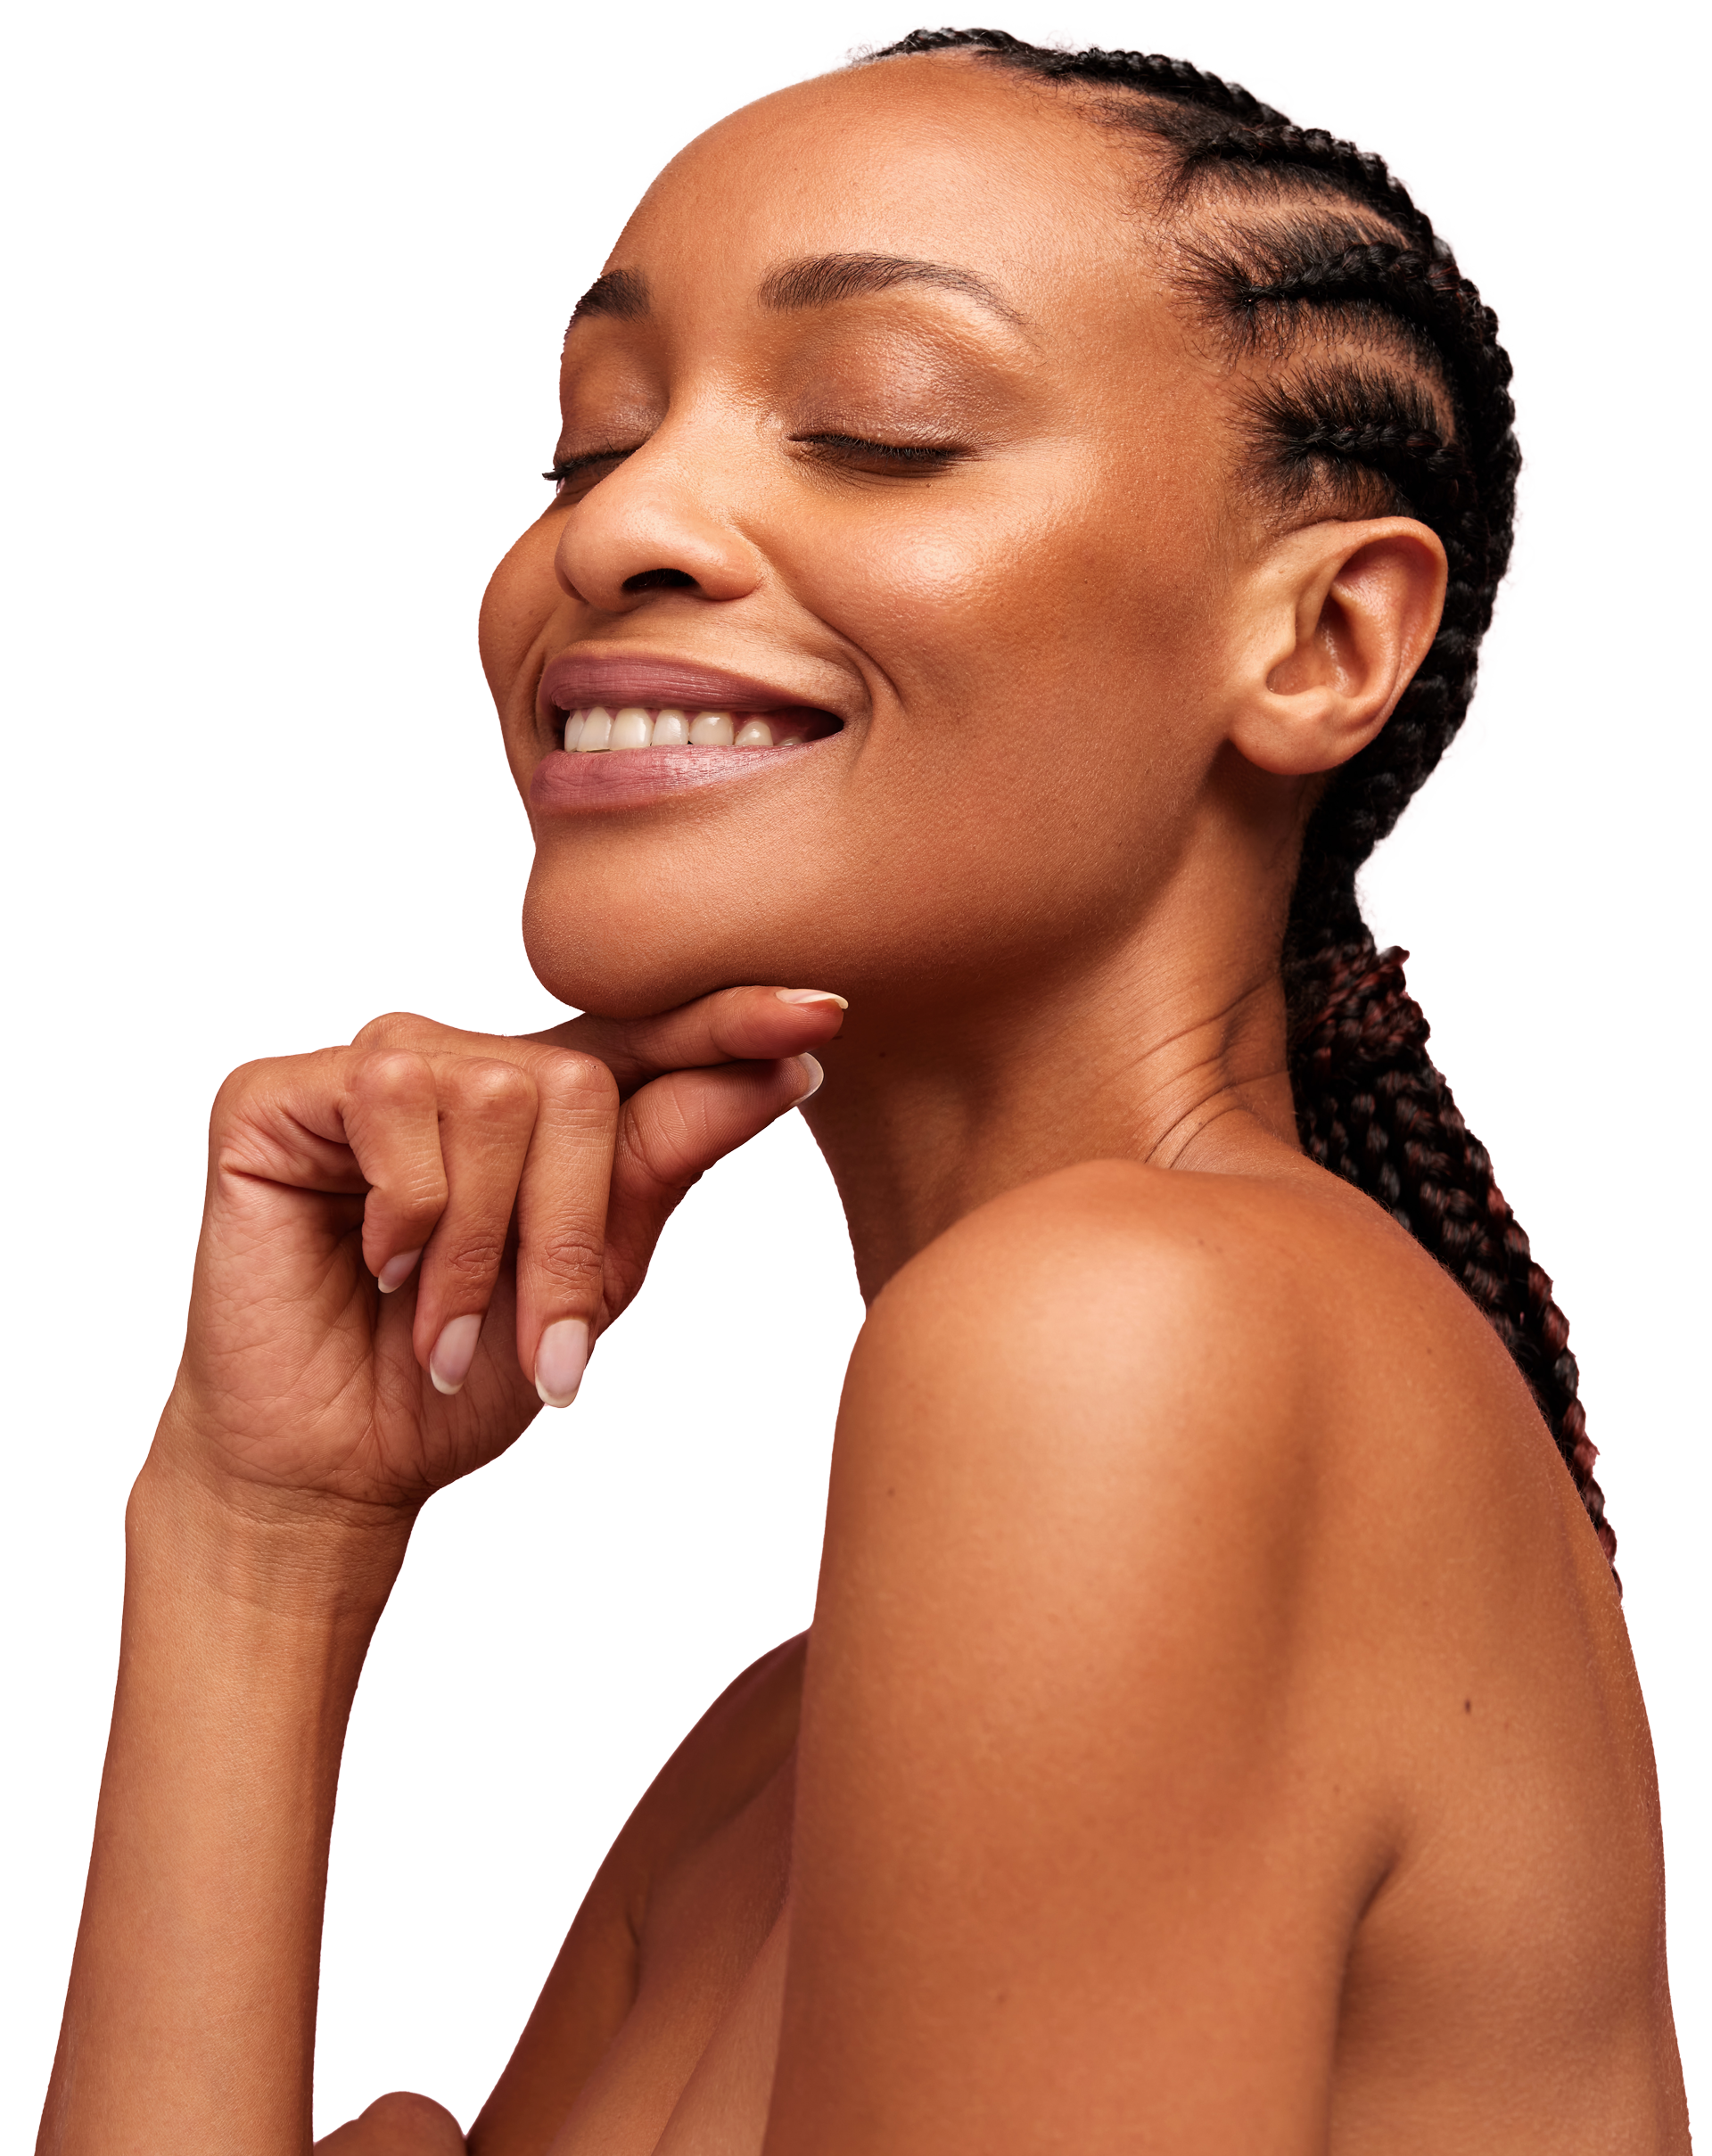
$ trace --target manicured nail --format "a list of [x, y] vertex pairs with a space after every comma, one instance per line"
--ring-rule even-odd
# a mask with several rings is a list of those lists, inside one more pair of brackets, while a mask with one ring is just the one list
[[776, 992], [778, 1000], [790, 1005], [803, 1006], [818, 1004], [834, 1004], [841, 1010], [847, 1010], [849, 1007], [847, 1000], [832, 992], [814, 990], [782, 989]]
[[392, 1293], [403, 1285], [421, 1256], [422, 1251], [420, 1247], [394, 1255], [383, 1268], [377, 1277], [377, 1283], [380, 1292], [384, 1295]]
[[818, 1091], [824, 1082], [824, 1069], [815, 1057], [805, 1053], [794, 1059], [804, 1067], [807, 1082], [804, 1090], [798, 1095], [794, 1105], [800, 1106]]
[[544, 1330], [538, 1353], [535, 1378], [539, 1396], [545, 1404], [556, 1407], [569, 1406], [577, 1395], [589, 1354], [589, 1326], [586, 1321], [567, 1318], [548, 1325]]
[[465, 1381], [478, 1346], [482, 1321], [479, 1313], [455, 1318], [444, 1327], [430, 1355], [429, 1372], [435, 1388], [443, 1395], [456, 1395]]

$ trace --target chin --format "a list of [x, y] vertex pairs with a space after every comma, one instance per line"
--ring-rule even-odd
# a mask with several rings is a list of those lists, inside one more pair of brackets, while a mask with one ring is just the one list
[[809, 961], [799, 939], [784, 931], [784, 925], [733, 915], [690, 919], [663, 904], [618, 901], [597, 891], [553, 888], [559, 880], [537, 875], [531, 880], [523, 915], [525, 949], [535, 975], [555, 997], [577, 1009], [614, 1018], [637, 1018], [667, 1011], [720, 988], [753, 983], [791, 984]]

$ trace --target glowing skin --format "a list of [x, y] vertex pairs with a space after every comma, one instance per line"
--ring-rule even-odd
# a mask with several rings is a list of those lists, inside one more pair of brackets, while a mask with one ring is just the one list
[[[817, 971], [853, 1004], [816, 1127], [837, 1168], [844, 1116], [864, 1164], [840, 1175], [868, 1290], [977, 1197], [1056, 1161], [1116, 1150], [1219, 1111], [1231, 1083], [1250, 1089], [1280, 1137], [1291, 1131], [1273, 958], [1299, 826], [1315, 778], [1369, 737], [1431, 636], [1444, 572], [1436, 539], [1403, 520], [1280, 537], [1232, 514], [1230, 372], [1186, 328], [1135, 201], [1137, 169], [1070, 108], [969, 69], [929, 66], [811, 85], [737, 115], [683, 153], [645, 200], [611, 258], [647, 311], [582, 314], [565, 344], [560, 498], [501, 564], [482, 609], [482, 652], [539, 843], [525, 929], [537, 969], [569, 1001], [618, 1013], [664, 1008], [723, 982]], [[556, 796], [549, 761], [561, 720], [542, 671], [566, 654], [728, 669], [837, 722], [802, 753], [654, 813], [638, 773], [624, 775], [623, 815], [580, 813], [613, 797]], [[823, 304], [780, 306], [779, 272], [807, 259], [870, 254], [956, 266], [951, 283], [911, 280]], [[1115, 1093], [1106, 1127], [1090, 1120], [1089, 1065], [1133, 1066], [1151, 1029], [1191, 1044], [1148, 1088], [1161, 1126]], [[731, 202], [717, 262], [701, 250], [683, 210], [746, 153], [798, 177]], [[913, 1131], [906, 1156], [877, 1158], [867, 1079], [883, 1046], [887, 1129]], [[866, 103], [860, 141], [841, 143], [835, 209], [825, 129], [854, 95]], [[1043, 1156], [1040, 1098], [1076, 1103]], [[952, 95], [969, 129], [923, 130]], [[863, 1187], [884, 1179], [885, 1218], [867, 1225]], [[658, 895], [646, 924], [632, 918], [638, 884]], [[1027, 1127], [1031, 1153], [1012, 1158], [1008, 1133]]]
[[[1644, 1716], [1606, 1562], [1513, 1365], [1473, 1308], [1392, 1221], [1296, 1150], [1277, 959], [1300, 833], [1320, 783], [1380, 728], [1436, 630], [1444, 555], [1414, 521], [1267, 522], [1238, 481], [1240, 379], [1181, 312], [1146, 150], [1058, 96], [959, 59], [860, 69], [764, 100], [692, 144], [648, 193], [566, 342], [557, 498], [499, 565], [482, 608], [482, 651], [538, 850], [524, 926], [541, 978], [594, 1016], [518, 1041], [394, 1015], [344, 1049], [250, 1066], [222, 1090], [185, 1363], [133, 1503], [126, 1639], [93, 1875], [43, 2149], [294, 2155], [305, 2146], [318, 1921], [343, 1715], [419, 1504], [576, 1390], [588, 1348], [636, 1294], [664, 1217], [697, 1173], [801, 1100], [837, 1180], [870, 1313], [844, 1395], [813, 1635], [763, 1657], [691, 1732], [613, 1848], [468, 2147], [496, 2156], [1036, 2156], [1047, 2151], [1683, 2153], [1688, 2144], [1664, 1972], [1657, 1805]], [[328, 2156], [454, 2156], [458, 2125], [426, 2098], [391, 2095], [322, 2144]]]

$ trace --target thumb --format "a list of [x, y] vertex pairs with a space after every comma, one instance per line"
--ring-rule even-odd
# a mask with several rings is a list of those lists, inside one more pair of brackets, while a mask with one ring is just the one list
[[679, 1071], [656, 1080], [634, 1094], [622, 1108], [614, 1154], [606, 1230], [608, 1317], [627, 1304], [639, 1289], [665, 1222], [688, 1189], [709, 1168], [818, 1090], [823, 1075], [817, 1059], [806, 1053], [767, 1063], [732, 1064], [715, 1069]]
[[625, 1095], [669, 1072], [706, 1067], [737, 1060], [775, 1060], [811, 1051], [836, 1035], [844, 1017], [845, 1000], [828, 991], [756, 986], [723, 989], [663, 1014], [628, 1020], [586, 1015], [530, 1038], [540, 1043], [596, 1056], [611, 1069]]

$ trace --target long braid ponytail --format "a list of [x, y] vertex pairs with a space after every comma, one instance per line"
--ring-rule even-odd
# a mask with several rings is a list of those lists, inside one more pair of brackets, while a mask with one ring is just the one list
[[1081, 92], [1170, 153], [1166, 191], [1183, 293], [1234, 350], [1272, 362], [1245, 411], [1247, 475], [1273, 504], [1313, 516], [1411, 514], [1436, 531], [1448, 555], [1449, 581], [1438, 636], [1383, 730], [1329, 782], [1307, 827], [1283, 949], [1294, 1097], [1304, 1149], [1384, 1206], [1455, 1278], [1492, 1322], [1530, 1387], [1609, 1558], [1614, 1555], [1562, 1313], [1495, 1181], [1487, 1152], [1468, 1130], [1427, 1049], [1428, 1025], [1404, 984], [1403, 950], [1379, 951], [1360, 910], [1355, 876], [1461, 728], [1475, 683], [1478, 650], [1510, 552], [1519, 453], [1498, 321], [1384, 161], [1320, 130], [1302, 129], [1239, 86], [1163, 55], [1039, 48], [992, 29], [917, 31], [871, 59], [955, 51]]

